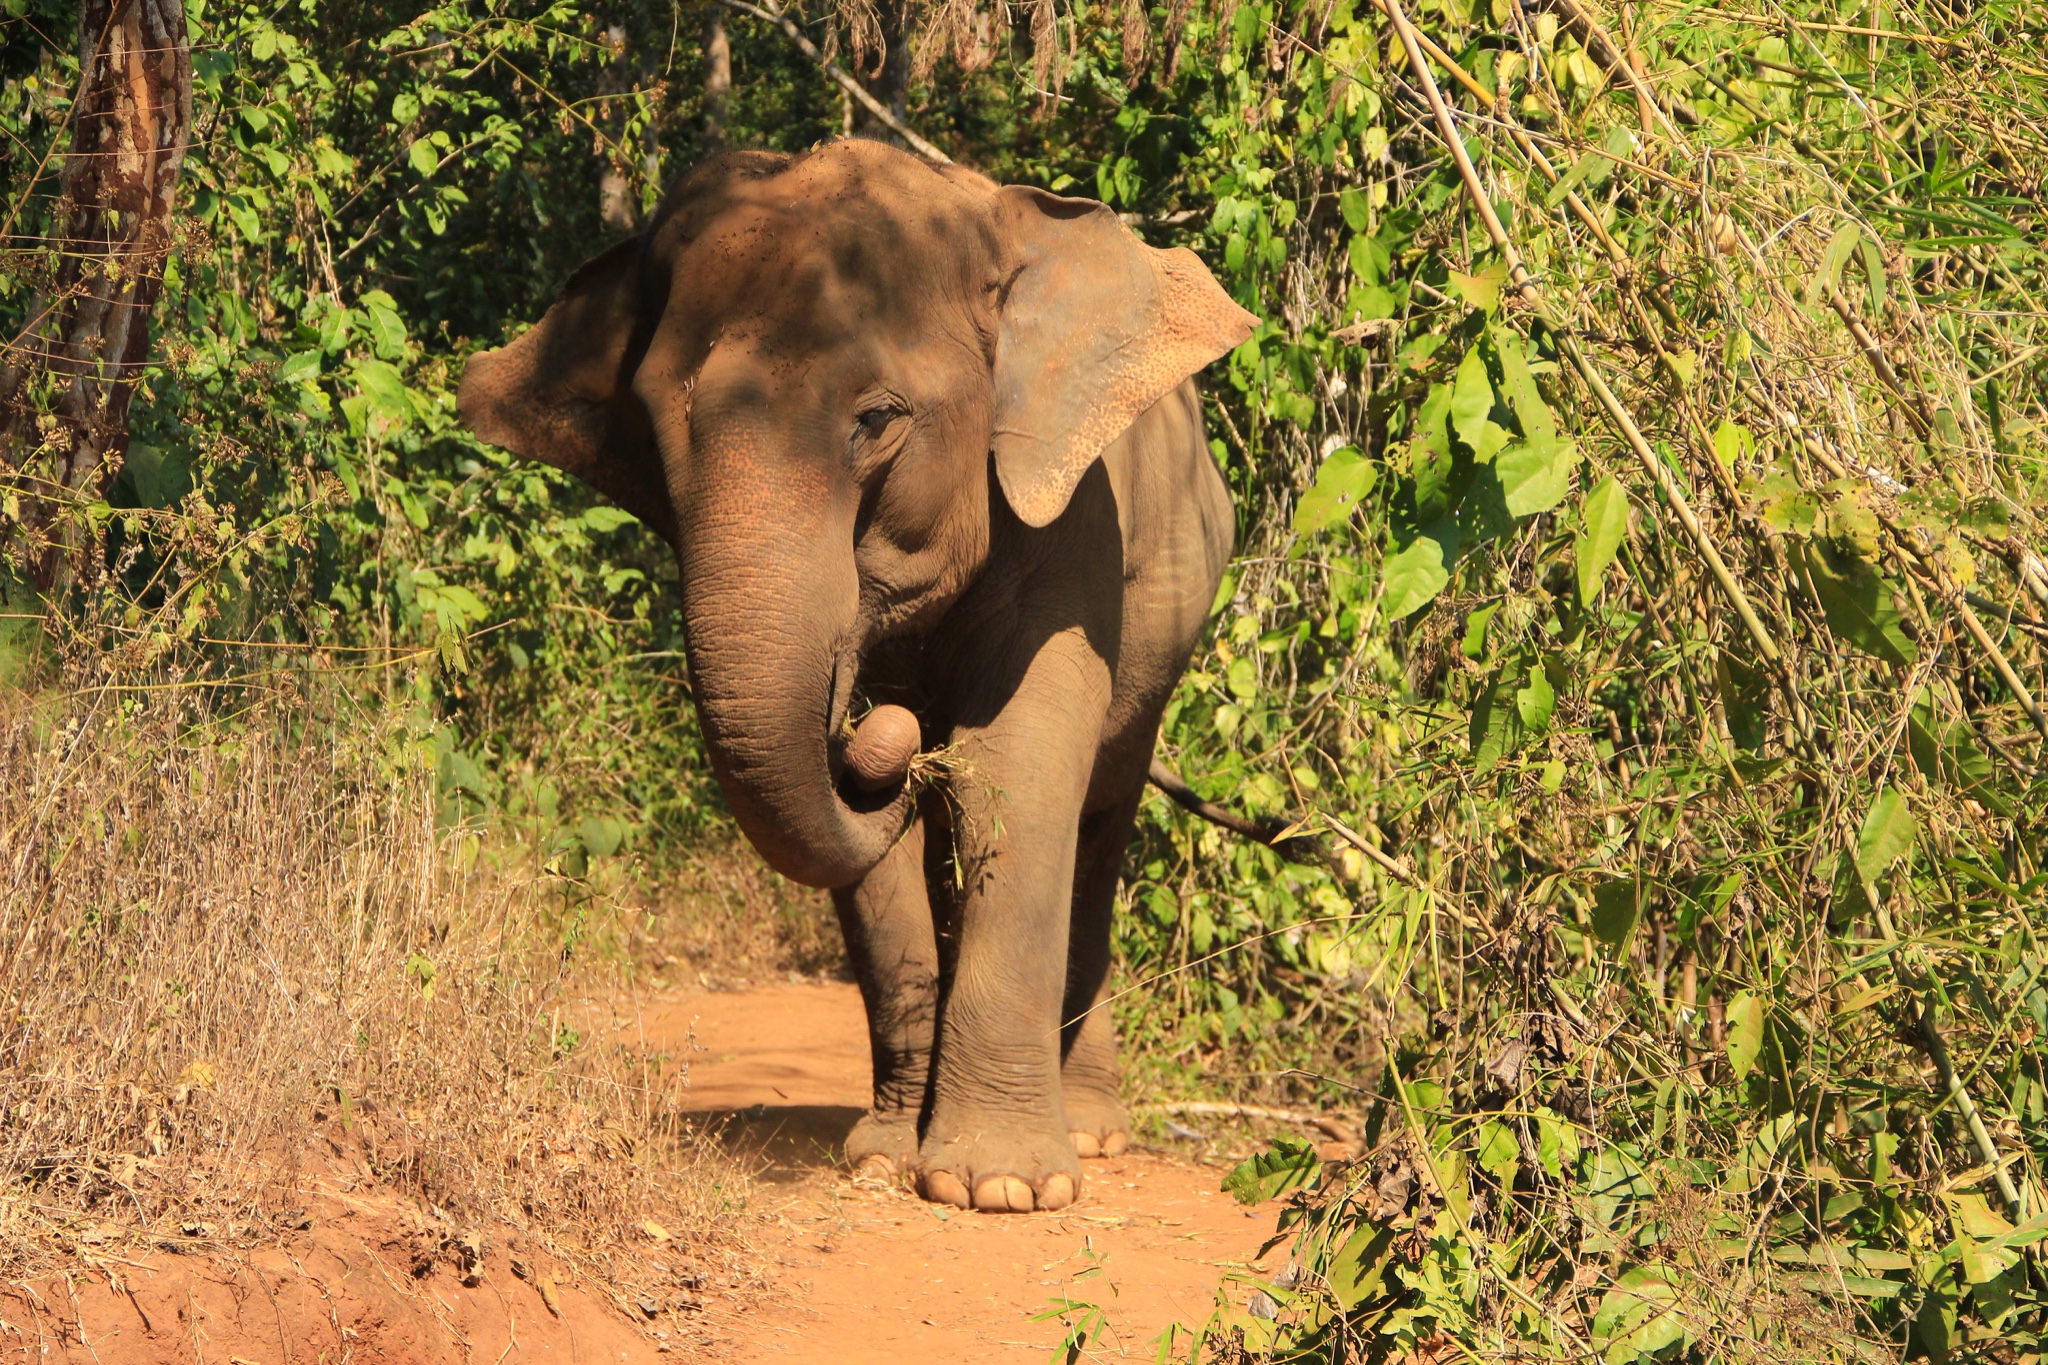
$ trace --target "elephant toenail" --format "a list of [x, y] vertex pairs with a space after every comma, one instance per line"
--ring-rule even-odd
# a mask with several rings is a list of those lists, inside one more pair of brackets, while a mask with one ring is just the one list
[[974, 1208], [986, 1212], [1030, 1212], [1034, 1202], [1032, 1191], [1028, 1183], [1014, 1176], [995, 1176], [983, 1180], [976, 1186], [974, 1194]]
[[856, 1178], [886, 1181], [893, 1180], [897, 1174], [896, 1163], [887, 1155], [876, 1153], [863, 1158], [856, 1167], [855, 1174]]
[[1129, 1149], [1129, 1139], [1126, 1132], [1120, 1130], [1111, 1133], [1101, 1144], [1102, 1155], [1106, 1157], [1115, 1157], [1123, 1154]]
[[922, 1182], [924, 1197], [930, 1202], [947, 1204], [960, 1208], [971, 1207], [966, 1187], [959, 1177], [949, 1172], [935, 1171], [924, 1174]]
[[1064, 1173], [1055, 1173], [1047, 1178], [1037, 1196], [1037, 1207], [1049, 1211], [1063, 1208], [1072, 1203], [1075, 1197], [1074, 1181]]
[[1093, 1134], [1077, 1130], [1070, 1132], [1070, 1140], [1078, 1156], [1084, 1159], [1096, 1158], [1104, 1155], [1103, 1147]]

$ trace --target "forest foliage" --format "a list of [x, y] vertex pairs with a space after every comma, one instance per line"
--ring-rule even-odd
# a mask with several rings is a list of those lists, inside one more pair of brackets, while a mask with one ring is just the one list
[[[1120, 917], [1121, 1018], [1139, 1088], [1313, 1104], [1354, 1118], [1363, 1156], [1340, 1164], [1286, 1141], [1232, 1175], [1242, 1197], [1285, 1197], [1286, 1275], [1223, 1295], [1200, 1350], [1226, 1359], [2028, 1360], [2048, 1315], [2048, 1070], [2042, 865], [2048, 640], [2043, 180], [2048, 149], [2048, 8], [2032, 0], [1591, 5], [1582, 0], [1234, 0], [1144, 8], [1040, 4], [921, 10], [906, 118], [950, 155], [998, 177], [1107, 200], [1155, 244], [1189, 244], [1264, 325], [1206, 378], [1212, 434], [1239, 504], [1239, 551], [1208, 642], [1167, 714], [1161, 748], [1196, 787], [1319, 839], [1328, 856], [1299, 863], [1149, 805]], [[403, 719], [435, 766], [444, 825], [493, 830], [566, 876], [629, 857], [652, 875], [694, 842], [730, 836], [696, 750], [665, 552], [645, 529], [554, 472], [513, 461], [456, 429], [452, 394], [465, 355], [539, 315], [557, 284], [710, 144], [801, 149], [853, 127], [853, 106], [775, 26], [729, 9], [462, 0], [417, 13], [357, 0], [189, 5], [198, 109], [153, 369], [118, 482], [66, 509], [87, 549], [58, 599], [8, 586], [18, 675], [79, 688], [186, 682], [226, 713], [282, 668]], [[71, 11], [57, 0], [7, 0], [7, 217], [0, 317], [16, 336], [42, 279], [75, 60]], [[854, 4], [803, 19], [835, 61], [873, 61], [877, 11]], [[701, 52], [714, 13], [731, 37], [730, 102], [706, 109]]]

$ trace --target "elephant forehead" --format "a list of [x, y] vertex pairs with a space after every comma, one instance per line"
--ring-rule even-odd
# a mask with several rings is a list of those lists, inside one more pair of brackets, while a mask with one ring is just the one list
[[812, 185], [793, 171], [747, 187], [689, 248], [686, 273], [707, 276], [708, 292], [723, 293], [735, 310], [808, 328], [877, 323], [910, 327], [941, 298], [969, 304], [982, 295], [998, 270], [996, 246], [971, 198], [939, 181], [943, 193], [912, 196], [902, 185], [849, 183], [840, 175]]

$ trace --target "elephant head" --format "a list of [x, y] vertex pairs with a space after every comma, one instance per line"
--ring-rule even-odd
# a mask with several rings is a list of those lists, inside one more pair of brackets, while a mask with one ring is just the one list
[[1059, 517], [1086, 468], [1140, 413], [1249, 334], [1253, 320], [1224, 294], [1192, 252], [1146, 247], [1105, 207], [932, 166], [879, 143], [851, 140], [795, 158], [740, 152], [707, 160], [671, 190], [648, 230], [584, 265], [544, 320], [505, 348], [473, 357], [459, 392], [462, 417], [480, 437], [578, 475], [656, 528], [677, 550], [692, 679], [714, 770], [744, 832], [773, 866], [795, 880], [826, 887], [854, 882], [887, 851], [909, 814], [903, 785], [871, 795], [845, 777], [838, 739], [864, 654], [884, 638], [929, 627], [984, 569], [994, 516], [1041, 528]]

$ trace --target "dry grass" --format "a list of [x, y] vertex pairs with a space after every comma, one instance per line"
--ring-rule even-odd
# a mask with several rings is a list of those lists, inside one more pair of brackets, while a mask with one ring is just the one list
[[730, 990], [763, 981], [794, 977], [847, 979], [849, 971], [840, 930], [828, 895], [791, 883], [772, 872], [750, 848], [738, 844], [694, 852], [678, 865], [636, 870], [631, 893], [646, 906], [626, 915], [632, 955], [655, 990], [671, 983]]
[[[746, 1184], [715, 1142], [699, 1142], [675, 1113], [685, 1067], [581, 1042], [563, 1025], [578, 999], [616, 983], [632, 962], [590, 948], [644, 936], [644, 924], [576, 881], [506, 872], [475, 837], [436, 828], [431, 744], [395, 723], [323, 724], [304, 706], [261, 705], [227, 720], [199, 717], [176, 694], [93, 690], [38, 699], [0, 695], [0, 1253], [0, 1273], [27, 1274], [59, 1265], [84, 1239], [166, 1246], [255, 1245], [290, 1225], [306, 1202], [312, 1131], [354, 1142], [377, 1181], [452, 1230], [507, 1225], [559, 1254], [588, 1263], [650, 1216], [706, 1254], [735, 1251]], [[744, 878], [730, 872], [727, 936], [760, 939], [765, 962], [778, 942]]]

